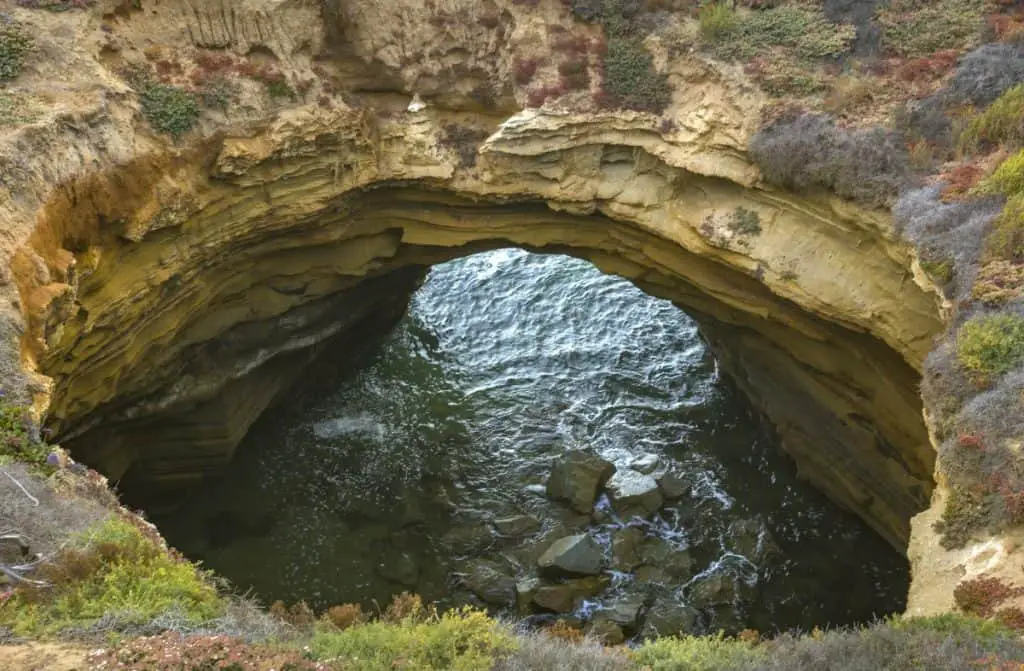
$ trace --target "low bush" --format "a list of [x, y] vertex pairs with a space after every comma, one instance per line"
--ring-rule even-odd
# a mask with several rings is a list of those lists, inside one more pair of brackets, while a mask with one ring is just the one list
[[979, 36], [983, 26], [984, 0], [940, 0], [924, 3], [913, 0], [892, 0], [886, 9], [879, 13], [878, 20], [882, 28], [882, 44], [884, 49], [893, 54], [906, 57], [920, 57], [945, 49], [962, 49]]
[[21, 24], [8, 17], [6, 14], [0, 13], [0, 82], [13, 80], [21, 74], [27, 56], [34, 47], [34, 41]]
[[111, 518], [71, 539], [70, 543], [37, 571], [37, 577], [49, 583], [49, 588], [19, 587], [0, 610], [0, 624], [21, 635], [47, 635], [82, 627], [115, 614], [128, 622], [146, 622], [168, 611], [179, 611], [187, 621], [195, 623], [215, 618], [222, 614], [224, 605], [216, 590], [192, 564], [168, 554], [155, 540], [127, 521], [117, 518]]
[[944, 92], [945, 97], [953, 104], [969, 104], [983, 106], [992, 102], [1013, 86], [1024, 83], [1024, 44], [985, 44], [962, 57]]
[[893, 133], [877, 128], [862, 130], [849, 130], [838, 127], [828, 115], [803, 114], [794, 118], [784, 118], [762, 129], [752, 138], [749, 149], [751, 156], [769, 181], [789, 188], [804, 189], [815, 186], [833, 190], [837, 195], [871, 206], [880, 207], [892, 204], [901, 188], [908, 181], [908, 156]]
[[821, 11], [795, 5], [785, 5], [769, 9], [738, 14], [732, 22], [718, 22], [709, 46], [719, 58], [745, 60], [763, 55], [776, 46], [791, 49], [795, 56], [806, 61], [815, 61], [825, 58], [839, 56], [848, 50], [855, 37], [856, 30], [853, 26], [832, 24]]
[[977, 315], [966, 321], [958, 330], [956, 342], [958, 360], [965, 369], [980, 376], [989, 377], [1004, 374], [1024, 363], [1024, 317], [1010, 313], [996, 313], [985, 315]]
[[671, 91], [666, 76], [655, 70], [652, 56], [638, 39], [630, 38], [611, 38], [608, 43], [607, 54], [604, 61], [603, 89], [608, 103], [614, 106], [656, 113], [661, 113], [668, 105], [671, 100]]
[[971, 118], [958, 139], [959, 148], [963, 152], [973, 152], [981, 148], [991, 148], [1003, 146], [1015, 149], [1024, 146], [1024, 84], [1019, 84], [1007, 90], [986, 109]]
[[199, 105], [196, 95], [177, 86], [149, 82], [139, 92], [143, 114], [154, 129], [177, 138], [189, 131], [199, 122]]
[[367, 671], [390, 671], [395, 668], [410, 668], [426, 671], [483, 671], [491, 669], [498, 660], [515, 650], [515, 640], [511, 633], [484, 613], [467, 608], [438, 615], [433, 609], [424, 609], [396, 622], [377, 621], [339, 631], [333, 628], [320, 628], [309, 643], [312, 658], [320, 660], [329, 660], [346, 668], [357, 668]]

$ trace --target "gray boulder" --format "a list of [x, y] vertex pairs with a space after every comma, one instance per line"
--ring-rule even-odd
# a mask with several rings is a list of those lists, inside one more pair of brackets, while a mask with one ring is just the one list
[[465, 578], [465, 584], [475, 595], [488, 604], [506, 606], [516, 603], [517, 588], [515, 579], [494, 562], [482, 561], [476, 561], [471, 564]]
[[591, 513], [601, 487], [615, 472], [615, 466], [608, 461], [582, 451], [574, 450], [565, 453], [554, 465], [548, 479], [546, 490], [547, 496], [553, 500], [565, 502], [580, 513]]
[[538, 567], [543, 574], [551, 576], [574, 576], [597, 575], [605, 568], [605, 560], [602, 548], [588, 534], [577, 534], [559, 539], [546, 550], [538, 559]]
[[647, 517], [659, 509], [665, 501], [656, 481], [652, 476], [631, 470], [617, 471], [607, 482], [606, 487], [612, 507], [616, 513], [623, 517], [630, 517], [634, 516]]

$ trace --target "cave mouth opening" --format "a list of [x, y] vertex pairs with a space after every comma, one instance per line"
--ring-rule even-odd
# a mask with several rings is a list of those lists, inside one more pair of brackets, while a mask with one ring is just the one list
[[[127, 499], [147, 511], [173, 546], [266, 601], [305, 602], [319, 610], [341, 602], [385, 603], [397, 592], [412, 591], [445, 607], [468, 603], [535, 619], [570, 618], [581, 623], [613, 620], [627, 635], [753, 629], [764, 632], [855, 624], [903, 610], [909, 578], [906, 559], [857, 517], [841, 510], [801, 478], [766, 421], [716, 363], [692, 319], [674, 305], [573, 257], [500, 248], [434, 266], [397, 325], [345, 375], [317, 380], [261, 416], [251, 428], [225, 472], [176, 496], [173, 506], [127, 491]], [[545, 484], [571, 450], [608, 460], [618, 471], [589, 514], [553, 499]], [[563, 539], [581, 535], [600, 557], [601, 572], [556, 575], [557, 565], [538, 572], [538, 561]]]

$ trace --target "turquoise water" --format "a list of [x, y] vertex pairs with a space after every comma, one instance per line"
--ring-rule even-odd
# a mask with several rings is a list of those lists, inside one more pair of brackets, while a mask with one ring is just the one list
[[[694, 482], [690, 494], [664, 508], [649, 522], [632, 521], [650, 543], [692, 556], [692, 575], [669, 579], [617, 571], [606, 589], [580, 602], [572, 615], [583, 620], [623, 596], [700, 605], [695, 630], [756, 628], [762, 631], [854, 623], [903, 609], [908, 580], [907, 562], [853, 517], [838, 510], [796, 475], [771, 433], [716, 366], [691, 319], [668, 302], [647, 296], [629, 283], [572, 258], [499, 249], [434, 267], [401, 323], [355, 374], [324, 391], [302, 396], [264, 418], [250, 431], [226, 477], [189, 493], [173, 513], [153, 515], [172, 545], [265, 600], [306, 601], [318, 609], [341, 602], [383, 603], [405, 589], [445, 605], [480, 602], [465, 586], [464, 574], [475, 559], [492, 560], [520, 580], [533, 574], [536, 556], [557, 537], [584, 531], [608, 546], [611, 533], [629, 522], [603, 513], [590, 520], [546, 499], [543, 486], [554, 459], [567, 448], [593, 451], [623, 468], [640, 454], [656, 454], [662, 466], [680, 470]], [[697, 583], [719, 577], [734, 591], [714, 606], [694, 598]], [[496, 534], [492, 521], [525, 513], [538, 521], [515, 539]], [[738, 527], [758, 542], [759, 551], [736, 535]]]

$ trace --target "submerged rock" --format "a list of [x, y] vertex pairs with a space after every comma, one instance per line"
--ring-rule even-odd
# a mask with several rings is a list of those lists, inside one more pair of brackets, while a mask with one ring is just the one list
[[588, 534], [578, 534], [559, 539], [541, 555], [537, 562], [541, 572], [547, 575], [559, 576], [598, 575], [605, 567], [605, 560], [602, 548]]
[[589, 514], [592, 510], [600, 489], [615, 472], [615, 466], [602, 458], [577, 450], [567, 452], [554, 464], [547, 483], [546, 494], [553, 500], [565, 502], [579, 512]]
[[517, 585], [515, 579], [510, 575], [499, 565], [493, 562], [481, 560], [471, 564], [465, 578], [465, 584], [475, 595], [488, 604], [506, 606], [515, 604], [517, 599]]
[[647, 517], [660, 508], [664, 500], [657, 483], [653, 477], [631, 470], [617, 471], [607, 482], [606, 487], [612, 506], [616, 513], [623, 517], [630, 517], [634, 516]]
[[643, 474], [651, 474], [656, 470], [660, 462], [660, 458], [656, 455], [651, 453], [645, 453], [633, 459], [629, 464], [629, 468]]
[[688, 494], [693, 486], [693, 480], [677, 472], [671, 471], [662, 471], [653, 475], [663, 495], [666, 500], [672, 500], [680, 498]]
[[508, 517], [501, 518], [493, 520], [493, 525], [498, 534], [508, 537], [517, 537], [524, 536], [537, 532], [541, 527], [541, 523], [535, 517], [528, 515], [515, 515]]

